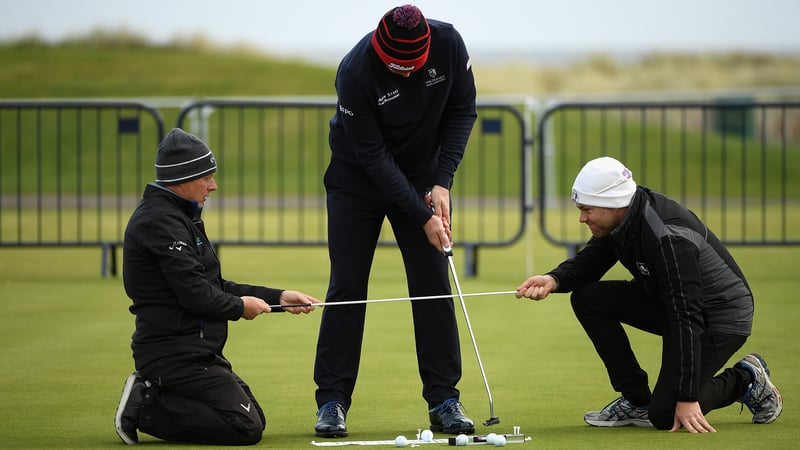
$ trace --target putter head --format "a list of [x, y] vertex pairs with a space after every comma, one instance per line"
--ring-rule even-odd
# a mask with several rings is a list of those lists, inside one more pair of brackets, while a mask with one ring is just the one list
[[495, 425], [500, 423], [500, 421], [498, 417], [490, 417], [490, 418], [484, 421], [483, 424], [484, 426], [488, 426]]

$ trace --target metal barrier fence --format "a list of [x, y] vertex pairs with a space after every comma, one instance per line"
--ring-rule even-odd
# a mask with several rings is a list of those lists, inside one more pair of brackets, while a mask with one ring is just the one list
[[115, 246], [122, 242], [124, 227], [146, 181], [151, 178], [155, 150], [163, 134], [163, 122], [160, 112], [146, 105], [134, 102], [61, 101], [0, 101], [0, 246], [100, 246], [103, 250], [103, 276], [109, 267], [116, 272]]
[[[327, 246], [327, 224], [323, 176], [329, 160], [328, 132], [330, 119], [335, 111], [335, 102], [262, 100], [206, 100], [186, 105], [178, 115], [177, 126], [201, 136], [215, 152], [219, 167], [216, 178], [220, 187], [204, 212], [207, 223], [212, 224], [216, 245]], [[530, 163], [529, 135], [522, 115], [513, 107], [503, 104], [481, 104], [478, 108], [479, 117], [454, 182], [452, 226], [458, 247], [463, 248], [467, 277], [477, 274], [478, 247], [510, 245], [523, 235], [526, 220], [524, 170]], [[395, 245], [389, 227], [385, 226], [378, 245]]]
[[800, 245], [800, 103], [790, 102], [727, 102], [682, 103], [678, 102], [566, 103], [550, 106], [541, 116], [538, 122], [540, 227], [545, 237], [554, 244], [566, 246], [571, 255], [591, 237], [586, 227], [579, 223], [577, 210], [570, 198], [572, 182], [585, 162], [598, 156], [613, 156], [624, 162], [632, 171], [637, 182], [669, 195], [690, 208], [728, 245]]
[[[0, 246], [98, 246], [102, 247], [101, 275], [117, 273], [117, 247], [122, 245], [126, 223], [146, 184], [153, 180], [155, 150], [165, 131], [161, 114], [153, 108], [137, 102], [29, 101], [0, 101]], [[335, 102], [239, 101], [219, 101], [192, 102], [178, 113], [177, 125], [203, 137], [214, 151], [220, 167], [216, 177], [220, 187], [204, 212], [206, 221], [213, 226], [215, 245], [325, 246], [327, 241], [323, 174], [330, 156], [327, 140], [329, 120], [335, 109]], [[519, 239], [525, 230], [526, 205], [525, 167], [530, 167], [530, 128], [517, 110], [506, 104], [479, 105], [479, 118], [454, 183], [452, 224], [459, 247], [463, 248], [468, 277], [476, 273], [478, 247], [508, 245]], [[383, 232], [380, 245], [394, 244], [390, 231]]]
[[[604, 154], [620, 158], [633, 170], [636, 181], [671, 196], [694, 210], [727, 245], [800, 245], [800, 102], [613, 102], [556, 104], [541, 113], [537, 126], [538, 161], [532, 161], [531, 127], [526, 116], [507, 103], [478, 104], [479, 117], [455, 181], [453, 193], [453, 228], [458, 246], [463, 249], [467, 275], [476, 275], [478, 248], [511, 245], [523, 236], [534, 190], [538, 190], [541, 230], [547, 240], [575, 252], [589, 237], [569, 197], [572, 180], [585, 161]], [[101, 246], [103, 275], [116, 273], [116, 249], [122, 242], [125, 225], [146, 183], [152, 181], [154, 152], [165, 131], [160, 112], [140, 102], [31, 101], [0, 101], [0, 246]], [[177, 125], [203, 137], [215, 152], [220, 168], [217, 177], [220, 187], [204, 213], [213, 230], [216, 245], [326, 246], [327, 240], [323, 176], [328, 160], [327, 125], [336, 105], [333, 101], [219, 100], [190, 103], [179, 112]], [[379, 245], [393, 245], [390, 229], [386, 226]], [[533, 165], [538, 165], [538, 185], [531, 187]]]

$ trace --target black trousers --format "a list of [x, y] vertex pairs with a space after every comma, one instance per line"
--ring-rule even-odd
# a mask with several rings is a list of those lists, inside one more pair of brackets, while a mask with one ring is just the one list
[[[367, 299], [370, 270], [384, 218], [389, 220], [403, 259], [409, 296], [451, 295], [447, 259], [428, 242], [422, 227], [385, 198], [363, 173], [344, 164], [333, 162], [326, 173], [330, 275], [326, 302]], [[460, 398], [456, 386], [461, 377], [461, 352], [453, 300], [449, 299], [411, 301], [418, 367], [423, 386], [422, 395], [430, 408], [451, 397]], [[365, 321], [366, 304], [324, 308], [319, 332], [314, 371], [314, 379], [318, 387], [315, 394], [318, 407], [330, 401], [341, 401], [349, 409], [358, 374]], [[386, 379], [386, 389], [393, 388], [393, 380]]]
[[[648, 297], [638, 283], [625, 281], [600, 281], [588, 284], [573, 292], [571, 299], [573, 311], [589, 337], [606, 368], [613, 388], [629, 401], [637, 405], [649, 404], [649, 418], [657, 429], [669, 429], [673, 426], [675, 409], [677, 401], [672, 357], [673, 351], [666, 324], [666, 314], [659, 300]], [[706, 330], [702, 338], [699, 384], [699, 404], [704, 414], [731, 404], [741, 396], [752, 379], [747, 369], [731, 367], [718, 373], [727, 362], [742, 346], [748, 337]], [[662, 336], [662, 361], [657, 381], [651, 393], [647, 374], [639, 365], [622, 324], [626, 324], [643, 331]]]
[[219, 355], [211, 354], [190, 354], [162, 360], [139, 370], [142, 376], [153, 384], [148, 393], [149, 399], [140, 411], [139, 431], [167, 441], [203, 444], [230, 445], [251, 445], [260, 442], [266, 421], [263, 412], [247, 384], [233, 372], [230, 363]]

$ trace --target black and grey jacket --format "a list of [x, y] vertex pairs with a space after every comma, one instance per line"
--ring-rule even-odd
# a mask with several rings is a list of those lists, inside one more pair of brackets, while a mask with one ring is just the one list
[[697, 399], [697, 388], [690, 382], [699, 369], [700, 341], [704, 329], [746, 336], [750, 334], [754, 308], [752, 292], [741, 270], [729, 252], [710, 229], [689, 210], [666, 196], [639, 185], [623, 222], [607, 238], [591, 238], [582, 250], [550, 272], [558, 281], [557, 292], [569, 292], [586, 283], [599, 280], [618, 260], [643, 287], [648, 296], [658, 299], [662, 303], [674, 349], [679, 349], [675, 366], [683, 375], [677, 388], [679, 400]]
[[[243, 311], [242, 295], [258, 296], [271, 304], [277, 304], [282, 290], [236, 283], [222, 278], [219, 260], [205, 232], [197, 203], [186, 200], [169, 190], [150, 183], [146, 188], [141, 201], [132, 215], [125, 231], [123, 257], [123, 273], [125, 292], [134, 301], [129, 310], [136, 315], [136, 326], [131, 345], [137, 369], [166, 356], [190, 353], [213, 353], [221, 355], [227, 338], [227, 321], [241, 318]], [[281, 308], [273, 308], [274, 313]]]

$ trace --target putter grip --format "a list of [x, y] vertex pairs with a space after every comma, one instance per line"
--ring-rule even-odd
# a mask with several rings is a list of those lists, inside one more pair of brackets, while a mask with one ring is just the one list
[[449, 256], [453, 256], [452, 247], [447, 245], [443, 245], [442, 249], [445, 255], [446, 256], [451, 257]]

